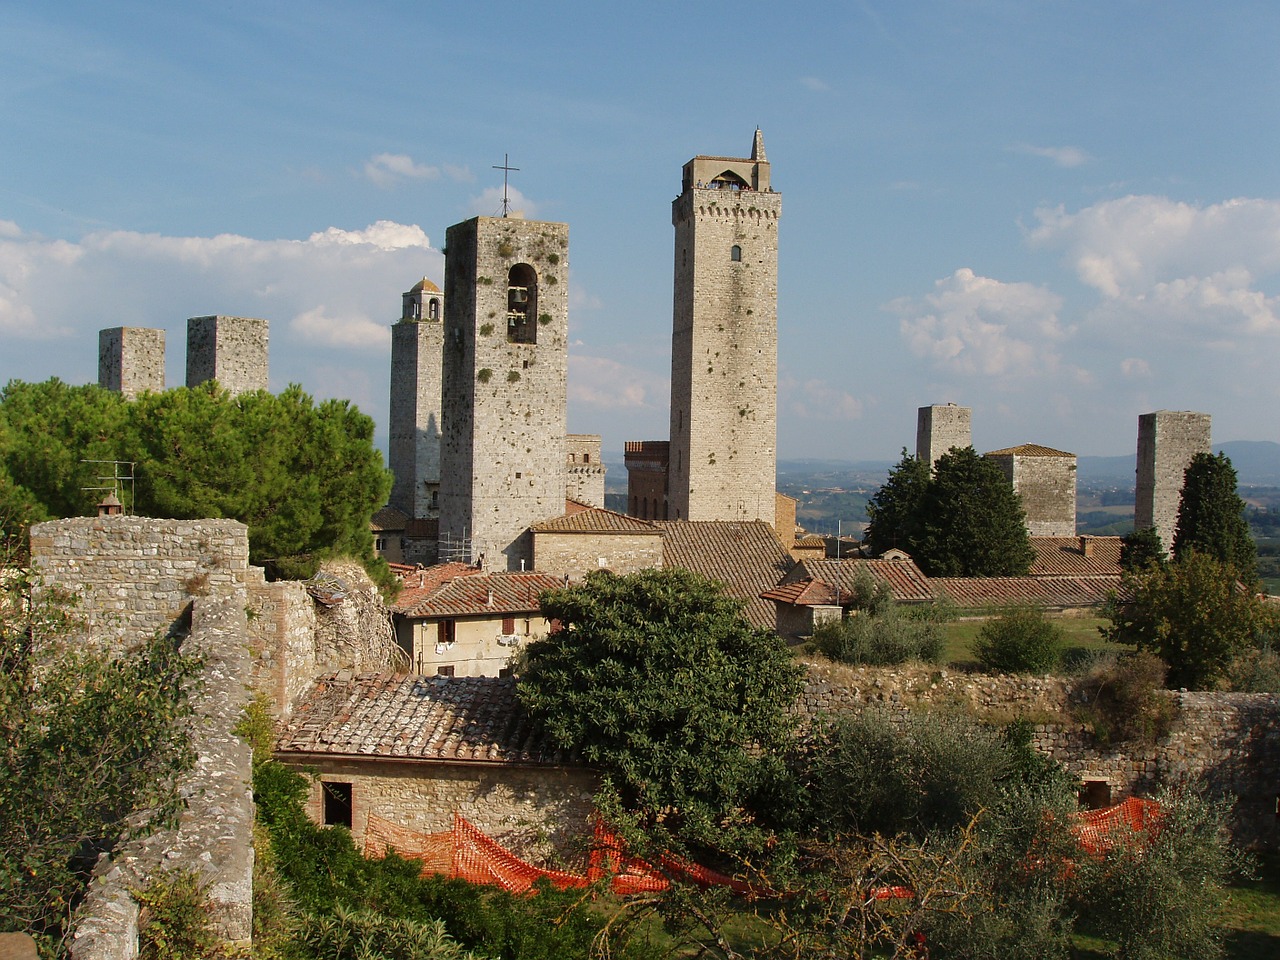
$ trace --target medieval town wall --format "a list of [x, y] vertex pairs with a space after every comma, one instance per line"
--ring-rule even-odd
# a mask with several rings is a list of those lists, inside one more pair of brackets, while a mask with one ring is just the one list
[[1276, 817], [1276, 783], [1280, 781], [1280, 698], [1273, 695], [1174, 691], [1166, 693], [1177, 709], [1169, 734], [1154, 744], [1124, 743], [1100, 746], [1086, 728], [1070, 719], [1071, 678], [970, 674], [920, 666], [884, 669], [823, 665], [811, 665], [808, 682], [797, 709], [809, 721], [870, 709], [884, 709], [891, 716], [927, 708], [953, 710], [1001, 724], [1022, 717], [1034, 723], [1033, 745], [1083, 781], [1103, 782], [1113, 803], [1132, 795], [1150, 795], [1156, 788], [1202, 781], [1210, 790], [1233, 798], [1231, 826], [1237, 841], [1270, 849], [1280, 848], [1280, 825]]

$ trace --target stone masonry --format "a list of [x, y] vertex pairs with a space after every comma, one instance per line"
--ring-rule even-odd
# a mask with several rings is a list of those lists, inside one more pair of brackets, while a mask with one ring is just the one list
[[1038, 537], [1071, 537], [1076, 535], [1076, 476], [1077, 464], [1075, 455], [1034, 444], [1023, 445], [990, 452], [983, 456], [999, 466], [1020, 498], [1025, 513], [1028, 535]]
[[187, 353], [186, 386], [193, 387], [210, 380], [217, 380], [221, 387], [235, 394], [268, 389], [268, 320], [217, 315], [191, 318], [187, 321]]
[[567, 467], [568, 477], [566, 497], [593, 507], [604, 508], [606, 468], [601, 458], [601, 435], [569, 434], [566, 438]]
[[565, 441], [568, 316], [568, 228], [566, 224], [530, 221], [514, 216], [502, 218], [478, 217], [450, 227], [446, 234], [445, 321], [443, 389], [440, 536], [446, 542], [470, 541], [470, 560], [484, 559], [485, 568], [499, 570], [532, 569], [532, 545], [527, 530], [535, 522], [562, 514], [568, 479]]
[[444, 339], [443, 295], [432, 281], [424, 279], [403, 295], [402, 318], [392, 329], [389, 429], [389, 466], [395, 477], [389, 503], [412, 519], [436, 517], [439, 510], [442, 373], [442, 355]]
[[165, 331], [161, 329], [132, 327], [117, 327], [99, 330], [99, 387], [120, 393], [131, 401], [144, 392], [163, 392], [165, 388]]
[[772, 524], [775, 518], [777, 359], [777, 289], [778, 226], [782, 198], [770, 186], [770, 171], [760, 130], [756, 131], [750, 158], [698, 156], [683, 165], [682, 192], [671, 205], [675, 234], [670, 441], [669, 518], [681, 520], [764, 520]]
[[1138, 416], [1138, 428], [1135, 519], [1135, 531], [1155, 527], [1165, 550], [1171, 553], [1185, 471], [1195, 453], [1210, 453], [1211, 419], [1209, 414], [1187, 411], [1162, 410]]
[[918, 408], [916, 443], [916, 458], [932, 466], [953, 447], [963, 449], [972, 445], [971, 430], [972, 410], [968, 407], [960, 407], [953, 403], [932, 405]]

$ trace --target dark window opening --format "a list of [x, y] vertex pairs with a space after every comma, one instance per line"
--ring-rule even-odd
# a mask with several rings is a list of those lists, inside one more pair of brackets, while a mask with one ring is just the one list
[[499, 669], [499, 678], [505, 678], [513, 676], [514, 674], [513, 668], [509, 667], [504, 667]]
[[438, 320], [440, 317], [440, 304], [438, 299], [433, 298], [429, 301], [428, 310], [428, 317], [432, 320]]
[[508, 277], [507, 304], [507, 342], [535, 344], [537, 335], [537, 275], [530, 264], [520, 263], [511, 267]]
[[731, 261], [736, 262], [740, 262], [742, 258], [742, 251], [740, 245], [733, 245], [731, 248]]
[[1085, 780], [1082, 789], [1079, 794], [1080, 805], [1091, 810], [1101, 809], [1112, 805], [1110, 783], [1105, 780]]
[[505, 617], [502, 622], [502, 628], [501, 632], [505, 635], [513, 635], [515, 632], [515, 617]]
[[437, 643], [447, 645], [454, 643], [456, 623], [454, 620], [442, 620], [437, 622]]
[[591, 462], [589, 453], [583, 453], [583, 463], [585, 464]]
[[455, 665], [440, 665], [437, 670], [437, 675], [440, 676], [451, 677], [455, 676]]
[[351, 829], [353, 820], [353, 803], [352, 784], [348, 782], [322, 782], [324, 824], [328, 826], [342, 826]]

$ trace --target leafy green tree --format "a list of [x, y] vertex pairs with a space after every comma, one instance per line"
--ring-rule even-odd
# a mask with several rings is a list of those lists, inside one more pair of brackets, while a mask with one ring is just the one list
[[930, 576], [979, 577], [1024, 575], [1029, 571], [1034, 557], [1020, 500], [1000, 468], [970, 447], [951, 450], [936, 461], [934, 477], [929, 483], [919, 505], [919, 546], [913, 556]]
[[870, 521], [865, 534], [866, 541], [877, 556], [894, 547], [915, 555], [920, 539], [921, 504], [931, 478], [930, 465], [911, 455], [903, 448], [901, 461], [891, 470], [886, 481], [867, 503], [867, 513]]
[[1139, 571], [1153, 564], [1164, 564], [1168, 559], [1157, 530], [1153, 527], [1147, 527], [1122, 536], [1120, 565], [1123, 570], [1133, 572]]
[[132, 402], [95, 386], [70, 387], [55, 379], [41, 384], [9, 383], [0, 400], [0, 510], [8, 503], [25, 517], [85, 515], [103, 494], [85, 488], [102, 486], [103, 466], [80, 462], [84, 459], [133, 461], [136, 480], [133, 510], [142, 515], [188, 519], [228, 517], [248, 525], [251, 561], [284, 576], [309, 576], [324, 557], [341, 554], [361, 558], [378, 580], [369, 521], [389, 493], [391, 480], [373, 443], [373, 422], [345, 401], [331, 400], [317, 404], [295, 384], [278, 395], [260, 391], [233, 396], [213, 383], [146, 394]]
[[687, 571], [666, 569], [621, 576], [594, 572], [581, 584], [543, 594], [542, 614], [560, 624], [560, 630], [528, 647], [519, 690], [520, 701], [562, 747], [574, 748], [612, 777], [625, 803], [654, 819], [675, 816], [683, 824], [709, 824], [739, 807], [771, 766], [771, 754], [787, 744], [792, 724], [788, 710], [801, 688], [802, 671], [778, 636], [751, 627], [742, 616], [739, 604], [725, 596], [719, 586]]
[[1233, 566], [1244, 583], [1251, 586], [1256, 583], [1256, 549], [1245, 515], [1245, 504], [1237, 492], [1237, 476], [1229, 458], [1224, 454], [1213, 455], [1200, 453], [1194, 456], [1186, 469], [1173, 545], [1174, 559], [1182, 559], [1192, 552], [1204, 553]]
[[194, 658], [182, 655], [168, 638], [155, 638], [129, 654], [117, 658], [60, 641], [66, 610], [48, 591], [33, 595], [29, 578], [12, 568], [4, 578], [0, 606], [0, 811], [0, 929], [25, 929], [49, 945], [57, 945], [99, 853], [177, 812], [181, 804], [174, 788], [175, 776], [194, 761], [184, 726], [189, 710], [187, 692], [198, 665]]
[[1049, 620], [1040, 608], [1025, 606], [1008, 609], [983, 623], [974, 644], [974, 651], [980, 663], [986, 668], [1009, 673], [1043, 673], [1057, 667], [1065, 644], [1065, 635], [1061, 627]]
[[861, 570], [852, 585], [854, 615], [822, 624], [814, 631], [813, 642], [826, 657], [845, 663], [884, 666], [910, 661], [937, 662], [946, 642], [942, 618], [915, 615], [897, 604], [888, 585], [875, 579], [867, 570]]
[[1134, 644], [1159, 656], [1169, 666], [1168, 684], [1173, 688], [1212, 689], [1223, 680], [1234, 657], [1256, 645], [1276, 631], [1276, 614], [1251, 590], [1240, 584], [1234, 567], [1207, 554], [1193, 552], [1173, 564], [1124, 575], [1118, 599], [1109, 604], [1104, 614], [1112, 625], [1101, 630], [1112, 641]]

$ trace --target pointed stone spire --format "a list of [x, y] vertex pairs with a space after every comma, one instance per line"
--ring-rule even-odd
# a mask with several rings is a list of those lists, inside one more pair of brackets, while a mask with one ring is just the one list
[[767, 162], [762, 132], [758, 126], [755, 131], [753, 145], [750, 159], [759, 162]]

